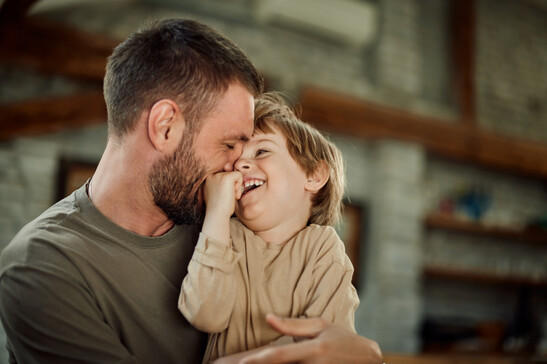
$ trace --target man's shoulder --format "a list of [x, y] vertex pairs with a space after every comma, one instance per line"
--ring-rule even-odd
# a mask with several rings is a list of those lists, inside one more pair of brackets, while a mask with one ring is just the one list
[[45, 251], [58, 250], [62, 248], [68, 241], [72, 241], [82, 235], [75, 227], [81, 219], [79, 211], [73, 196], [69, 196], [50, 207], [39, 216], [25, 225], [15, 236], [5, 248], [0, 255], [0, 273], [2, 273], [11, 266], [17, 264], [24, 264], [33, 258], [33, 254], [37, 249], [41, 254]]

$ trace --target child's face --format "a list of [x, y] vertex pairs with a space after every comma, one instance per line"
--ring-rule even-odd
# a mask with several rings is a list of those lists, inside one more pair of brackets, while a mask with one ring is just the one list
[[287, 148], [285, 136], [275, 127], [273, 133], [257, 133], [244, 145], [242, 154], [235, 164], [235, 169], [241, 172], [243, 176], [243, 186], [251, 184], [245, 188], [242, 196], [236, 205], [236, 213], [238, 217], [247, 227], [256, 232], [272, 229], [280, 226], [289, 229], [303, 228], [309, 218], [311, 202], [311, 193], [306, 190], [307, 175], [291, 156]]

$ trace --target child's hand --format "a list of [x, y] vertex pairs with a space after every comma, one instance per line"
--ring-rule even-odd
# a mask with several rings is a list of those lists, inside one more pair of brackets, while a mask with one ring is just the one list
[[237, 171], [232, 172], [220, 172], [209, 176], [206, 180], [204, 190], [204, 197], [206, 205], [206, 210], [207, 214], [215, 214], [220, 217], [224, 217], [228, 218], [234, 213], [235, 205], [235, 201], [241, 199], [242, 174]]

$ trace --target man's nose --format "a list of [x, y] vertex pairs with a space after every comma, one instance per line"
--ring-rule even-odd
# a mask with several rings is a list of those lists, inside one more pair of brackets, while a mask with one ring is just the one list
[[224, 165], [223, 170], [225, 172], [232, 172], [234, 170], [234, 166], [232, 162], [230, 161], [229, 161]]
[[237, 144], [229, 155], [225, 165], [224, 164], [223, 170], [226, 172], [230, 172], [234, 170], [234, 163], [241, 157], [242, 153], [242, 145], [238, 144]]

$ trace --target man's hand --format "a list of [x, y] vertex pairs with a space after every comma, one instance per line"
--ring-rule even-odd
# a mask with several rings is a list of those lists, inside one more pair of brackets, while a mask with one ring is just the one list
[[242, 360], [241, 363], [247, 364], [278, 363], [317, 363], [350, 364], [354, 363], [369, 364], [382, 364], [382, 356], [378, 344], [373, 341], [353, 333], [345, 329], [329, 323], [320, 318], [300, 319], [287, 319], [268, 314], [266, 318], [269, 324], [282, 334], [310, 339], [287, 345], [267, 348]]

